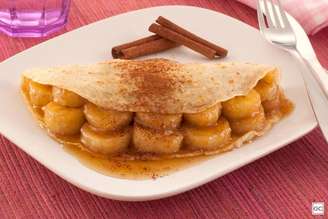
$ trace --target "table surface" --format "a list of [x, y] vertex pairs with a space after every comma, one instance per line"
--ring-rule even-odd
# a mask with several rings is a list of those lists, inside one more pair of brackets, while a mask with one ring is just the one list
[[[300, 218], [311, 217], [311, 202], [316, 201], [325, 201], [328, 205], [328, 148], [318, 128], [309, 134], [297, 141], [265, 157], [194, 190], [172, 197], [160, 200], [145, 202], [123, 202], [104, 199], [83, 191], [68, 183], [51, 172], [27, 155], [6, 139], [0, 135], [0, 218], [26, 217], [31, 218], [62, 218], [66, 217], [93, 218], [109, 217], [114, 218], [134, 218], [175, 217], [202, 218], [206, 217], [227, 218]], [[14, 39], [0, 34], [0, 61], [41, 42], [66, 32], [95, 21], [132, 10], [160, 5], [176, 4], [197, 6], [212, 9], [236, 18], [257, 28], [256, 11], [235, 1], [227, 0], [160, 0], [156, 1], [146, 0], [136, 0], [123, 2], [118, 0], [107, 1], [103, 0], [91, 1], [85, 0], [73, 0], [71, 8], [71, 12], [68, 24], [63, 30], [47, 38], [39, 39]], [[310, 38], [318, 56], [323, 66], [328, 67], [328, 27]]]

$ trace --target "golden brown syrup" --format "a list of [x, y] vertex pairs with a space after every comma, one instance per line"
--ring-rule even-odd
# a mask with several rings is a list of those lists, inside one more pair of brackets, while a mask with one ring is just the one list
[[106, 158], [98, 157], [92, 154], [73, 145], [68, 145], [64, 145], [64, 150], [78, 159], [83, 165], [100, 173], [106, 175], [119, 178], [138, 180], [151, 179], [156, 179], [156, 178], [168, 175], [179, 170], [187, 168], [210, 158], [212, 156], [203, 156], [187, 158], [180, 158], [165, 160], [144, 161], [140, 160], [129, 161], [121, 160], [113, 160]]
[[[171, 174], [172, 173], [193, 166], [211, 158], [216, 155], [205, 155], [201, 156], [180, 158], [161, 160], [114, 160], [107, 158], [98, 156], [82, 149], [78, 146], [79, 142], [79, 136], [68, 137], [60, 136], [62, 137], [55, 136], [48, 132], [51, 136], [61, 143], [66, 142], [70, 142], [73, 144], [64, 144], [64, 150], [79, 160], [83, 165], [100, 173], [106, 175], [119, 178], [138, 180], [153, 179]], [[292, 103], [281, 92], [280, 100], [281, 102], [280, 109], [270, 113], [273, 118], [276, 115], [284, 117], [293, 111], [294, 107]], [[25, 80], [22, 86], [22, 91], [32, 112], [41, 123], [41, 125], [44, 129], [43, 120], [43, 112], [41, 108], [32, 107], [29, 101], [27, 84]], [[233, 136], [234, 138], [238, 138], [238, 136]]]
[[284, 94], [282, 92], [280, 99], [280, 108], [279, 110], [283, 116], [286, 116], [290, 114], [294, 109], [294, 104], [286, 98]]

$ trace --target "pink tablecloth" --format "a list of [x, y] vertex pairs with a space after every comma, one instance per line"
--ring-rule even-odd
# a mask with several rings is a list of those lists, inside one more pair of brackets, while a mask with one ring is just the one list
[[[280, 1], [284, 9], [294, 17], [298, 20], [298, 21], [303, 27], [307, 33], [312, 35], [316, 33], [322, 29], [328, 26], [328, 0], [284, 0]], [[256, 9], [258, 0], [237, 0], [252, 7]]]
[[[247, 217], [256, 218], [302, 218], [311, 216], [311, 201], [325, 201], [327, 209], [328, 201], [328, 147], [318, 129], [316, 129], [305, 137], [255, 162], [201, 187], [177, 196], [161, 200], [148, 202], [132, 203], [107, 200], [85, 192], [71, 185], [52, 173], [28, 156], [5, 138], [0, 136], [0, 218], [11, 218], [15, 217], [24, 218], [99, 218], [103, 217], [112, 218], [152, 218], [156, 217], [197, 218], [213, 217], [220, 218], [243, 218]], [[166, 4], [188, 4], [213, 9], [237, 18], [253, 26], [257, 26], [256, 12], [240, 3], [229, 0], [165, 0], [159, 1], [141, 0], [128, 1], [129, 3], [117, 0], [104, 1], [73, 0], [70, 20], [64, 32], [112, 15], [140, 8]], [[0, 35], [0, 60], [3, 60], [25, 49], [43, 41], [39, 39], [13, 39]], [[326, 28], [311, 38], [319, 58], [325, 67], [328, 67], [328, 29]]]

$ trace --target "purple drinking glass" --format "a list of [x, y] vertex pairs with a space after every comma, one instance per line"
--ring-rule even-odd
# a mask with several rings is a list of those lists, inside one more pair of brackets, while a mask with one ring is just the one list
[[0, 0], [0, 31], [14, 37], [39, 37], [46, 36], [51, 33], [56, 31], [62, 27], [67, 23], [67, 19], [71, 0]]

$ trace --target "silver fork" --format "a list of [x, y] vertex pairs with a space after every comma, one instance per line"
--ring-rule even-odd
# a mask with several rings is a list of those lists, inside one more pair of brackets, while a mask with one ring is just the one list
[[[281, 48], [290, 52], [298, 61], [302, 66], [302, 75], [305, 83], [310, 101], [318, 123], [327, 143], [328, 141], [328, 75], [319, 63], [312, 60], [305, 59], [297, 49], [297, 39], [295, 34], [283, 9], [279, 0], [277, 0], [277, 6], [274, 5], [272, 0], [258, 0], [257, 11], [259, 25], [262, 35], [271, 43]], [[305, 72], [303, 69], [308, 69]]]

